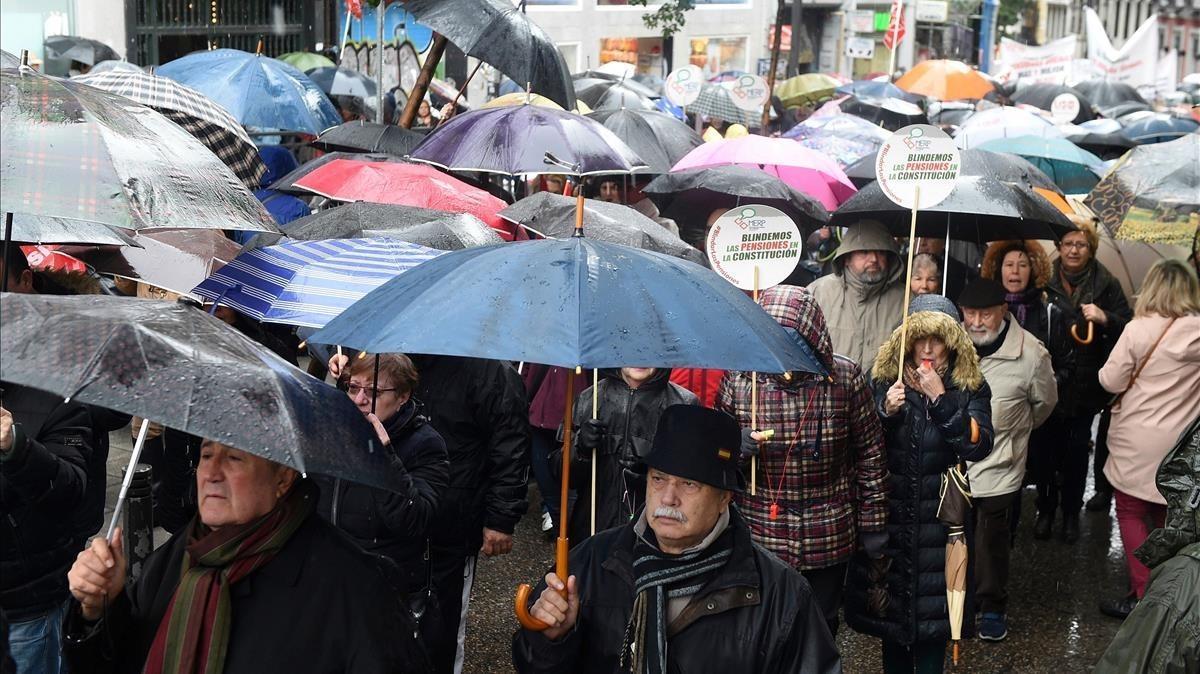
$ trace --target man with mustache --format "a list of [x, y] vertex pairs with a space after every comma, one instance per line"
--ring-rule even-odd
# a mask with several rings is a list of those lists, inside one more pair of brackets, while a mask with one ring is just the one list
[[1024, 476], [1030, 433], [1048, 418], [1058, 401], [1057, 386], [1049, 352], [1033, 334], [1023, 329], [1008, 310], [1004, 288], [994, 280], [982, 278], [970, 282], [959, 297], [964, 327], [980, 358], [980, 367], [992, 391], [991, 406], [995, 448], [984, 460], [968, 463], [968, 474], [974, 499], [975, 549], [971, 559], [975, 566], [977, 596], [982, 614], [978, 629], [981, 640], [1000, 641], [1007, 637], [1006, 592], [1011, 542], [1013, 503], [1019, 499]]
[[554, 672], [662, 674], [666, 672], [841, 672], [840, 658], [806, 580], [751, 540], [749, 529], [731, 500], [743, 484], [738, 464], [741, 435], [736, 421], [726, 413], [689, 405], [674, 405], [663, 411], [649, 455], [645, 507], [633, 522], [595, 535], [571, 551], [571, 576], [565, 580], [549, 572], [530, 613], [550, 627], [542, 632], [519, 629], [513, 639], [513, 661], [518, 672]]

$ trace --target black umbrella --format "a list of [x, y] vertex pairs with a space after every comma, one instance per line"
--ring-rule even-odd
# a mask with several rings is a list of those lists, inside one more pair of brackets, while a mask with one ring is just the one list
[[[586, 236], [590, 239], [620, 244], [666, 254], [699, 263], [703, 260], [702, 254], [661, 225], [628, 206], [585, 198], [583, 212], [583, 229]], [[549, 192], [539, 192], [500, 211], [498, 215], [525, 228], [532, 233], [547, 238], [568, 238], [575, 233], [577, 199]]]
[[462, 51], [490, 64], [521, 85], [528, 83], [532, 92], [546, 96], [568, 110], [574, 109], [576, 104], [574, 90], [566, 63], [553, 40], [509, 0], [409, 0], [403, 5], [418, 21], [443, 35]]
[[661, 88], [657, 89], [635, 79], [600, 70], [588, 70], [571, 75], [576, 84], [576, 91], [580, 88], [579, 81], [584, 80], [606, 80], [618, 82], [628, 89], [644, 97], [653, 99], [661, 97]]
[[404, 159], [393, 155], [355, 152], [330, 152], [310, 161], [305, 163], [287, 174], [268, 187], [273, 189], [292, 194], [313, 195], [309, 190], [295, 186], [296, 182], [322, 166], [338, 159], [367, 162], [407, 163]]
[[1085, 132], [1083, 133], [1067, 134], [1067, 139], [1076, 145], [1106, 160], [1118, 158], [1137, 144], [1122, 132], [1105, 133]]
[[295, 368], [261, 345], [199, 309], [179, 303], [95, 295], [60, 296], [1, 293], [0, 302], [5, 324], [0, 339], [0, 380], [31, 386], [83, 402], [142, 417], [181, 431], [220, 442], [302, 471], [326, 474], [397, 492], [403, 484], [367, 421], [343, 393]]
[[[985, 176], [1008, 182], [1023, 184], [1030, 187], [1046, 189], [1056, 192], [1060, 191], [1053, 179], [1028, 161], [1016, 155], [973, 149], [961, 150], [961, 176]], [[866, 156], [846, 169], [846, 174], [859, 189], [876, 180], [876, 165], [878, 152]]]
[[1148, 112], [1152, 112], [1153, 108], [1147, 103], [1139, 101], [1128, 101], [1102, 108], [1101, 111], [1105, 117], [1125, 122], [1122, 118], [1139, 113]]
[[576, 98], [582, 101], [594, 110], [625, 109], [655, 110], [656, 108], [652, 100], [627, 86], [622, 81], [607, 79], [574, 79]]
[[376, 123], [359, 120], [345, 123], [322, 132], [310, 145], [326, 152], [382, 153], [401, 157], [406, 155], [424, 138], [425, 134], [394, 125]]
[[1065, 95], [1074, 97], [1078, 102], [1078, 111], [1074, 118], [1065, 121], [1077, 124], [1096, 118], [1092, 104], [1084, 94], [1076, 89], [1065, 85], [1049, 83], [1034, 83], [1029, 85], [1020, 87], [1009, 97], [1014, 104], [1022, 104], [1031, 105], [1045, 111], [1051, 111], [1054, 101], [1059, 97]]
[[678, 223], [685, 240], [697, 242], [703, 239], [709, 215], [716, 210], [727, 210], [743, 204], [760, 204], [774, 207], [786, 213], [804, 231], [810, 232], [829, 222], [829, 213], [818, 200], [791, 187], [778, 178], [761, 170], [738, 166], [723, 166], [708, 168], [691, 169], [660, 175], [641, 190], [657, 205], [664, 217], [672, 218]]
[[109, 46], [99, 41], [87, 38], [75, 36], [60, 36], [48, 36], [44, 41], [44, 46], [48, 51], [47, 58], [69, 59], [91, 66], [102, 61], [120, 59], [119, 55]]
[[[350, 238], [388, 237], [443, 250], [453, 250], [502, 243], [503, 239], [484, 223], [472, 215], [410, 206], [364, 202], [354, 202], [320, 211], [289, 223], [286, 229], [287, 237], [294, 240], [320, 240]], [[274, 235], [260, 235], [251, 240], [245, 248], [255, 248], [277, 243], [281, 237]]]
[[629, 146], [638, 148], [637, 153], [649, 167], [651, 173], [666, 173], [691, 150], [703, 143], [703, 139], [692, 128], [670, 115], [656, 111], [627, 109], [597, 111], [587, 116], [601, 123]]
[[1189, 117], [1184, 117], [1163, 113], [1154, 113], [1141, 117], [1125, 126], [1122, 132], [1137, 144], [1150, 144], [1170, 141], [1194, 133], [1200, 128], [1200, 124]]
[[894, 131], [912, 124], [928, 124], [928, 118], [925, 111], [920, 105], [897, 98], [878, 98], [850, 96], [839, 104], [840, 109], [845, 113], [857, 116], [890, 130]]
[[1104, 110], [1125, 102], [1136, 102], [1148, 106], [1147, 102], [1138, 92], [1135, 88], [1128, 84], [1103, 80], [1087, 80], [1076, 84], [1073, 88], [1079, 92], [1098, 109]]

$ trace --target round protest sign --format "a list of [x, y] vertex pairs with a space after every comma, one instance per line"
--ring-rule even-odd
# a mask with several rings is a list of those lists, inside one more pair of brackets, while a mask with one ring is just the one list
[[960, 154], [953, 140], [944, 132], [934, 126], [917, 124], [905, 127], [893, 133], [880, 148], [876, 162], [876, 172], [879, 185], [886, 196], [895, 203], [909, 209], [933, 207], [944, 200], [954, 188], [961, 166]]
[[1051, 117], [1056, 124], [1061, 124], [1072, 122], [1078, 115], [1080, 111], [1080, 102], [1078, 98], [1070, 93], [1061, 93], [1053, 99], [1050, 107]]
[[747, 112], [761, 112], [763, 107], [769, 96], [770, 92], [766, 81], [762, 76], [744, 74], [729, 82], [723, 84], [729, 88], [732, 100], [737, 107]]
[[703, 73], [699, 68], [693, 65], [689, 65], [672, 71], [666, 78], [663, 89], [664, 95], [670, 103], [681, 107], [689, 105], [695, 101], [699, 95], [704, 82]]
[[755, 268], [758, 276], [757, 288], [761, 290], [779, 284], [793, 272], [802, 255], [802, 236], [795, 223], [783, 212], [773, 207], [752, 204], [733, 208], [718, 218], [713, 225], [706, 240], [706, 250], [712, 269], [738, 288], [749, 290], [755, 289]]

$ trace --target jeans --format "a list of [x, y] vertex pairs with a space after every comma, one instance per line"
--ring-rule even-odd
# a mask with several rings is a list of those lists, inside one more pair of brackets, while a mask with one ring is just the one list
[[1152, 530], [1163, 526], [1167, 510], [1166, 506], [1142, 500], [1114, 488], [1116, 507], [1116, 515], [1126, 559], [1131, 593], [1139, 599], [1143, 597], [1151, 571], [1134, 555], [1134, 551], [1144, 542]]
[[542, 511], [549, 513], [557, 525], [559, 518], [559, 511], [560, 485], [549, 465], [549, 456], [559, 443], [555, 442], [556, 434], [556, 429], [544, 429], [531, 426], [532, 449], [531, 454], [531, 468], [540, 493], [542, 498]]
[[64, 603], [42, 615], [20, 621], [11, 622], [9, 628], [9, 646], [19, 674], [58, 674], [66, 669], [61, 657], [62, 647], [62, 625], [68, 604]]
[[946, 641], [927, 641], [917, 642], [909, 646], [885, 640], [882, 643], [882, 657], [884, 672], [888, 674], [939, 674], [944, 671]]
[[1031, 447], [1029, 454], [1029, 468], [1037, 485], [1038, 495], [1037, 503], [1039, 515], [1046, 515], [1053, 518], [1056, 509], [1061, 508], [1064, 515], [1077, 515], [1082, 507], [1088, 467], [1089, 442], [1094, 415], [1070, 417], [1052, 416], [1035, 434], [1038, 440], [1037, 446]]

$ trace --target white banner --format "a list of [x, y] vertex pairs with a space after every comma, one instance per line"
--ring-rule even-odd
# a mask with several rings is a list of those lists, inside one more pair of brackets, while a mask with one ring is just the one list
[[1120, 49], [1113, 47], [1100, 18], [1092, 8], [1085, 7], [1086, 19], [1087, 56], [1102, 78], [1112, 82], [1126, 83], [1143, 90], [1152, 97], [1157, 75], [1158, 47], [1158, 23], [1156, 15], [1149, 18], [1128, 38]]
[[1063, 84], [1071, 76], [1071, 64], [1076, 50], [1077, 40], [1076, 35], [1070, 35], [1040, 46], [1026, 45], [1007, 38], [1001, 38], [995, 68], [997, 79], [1007, 82], [1019, 79], [1022, 82]]
[[1163, 53], [1158, 62], [1156, 72], [1156, 93], [1159, 98], [1164, 97], [1176, 91], [1178, 80], [1178, 54], [1173, 48]]

